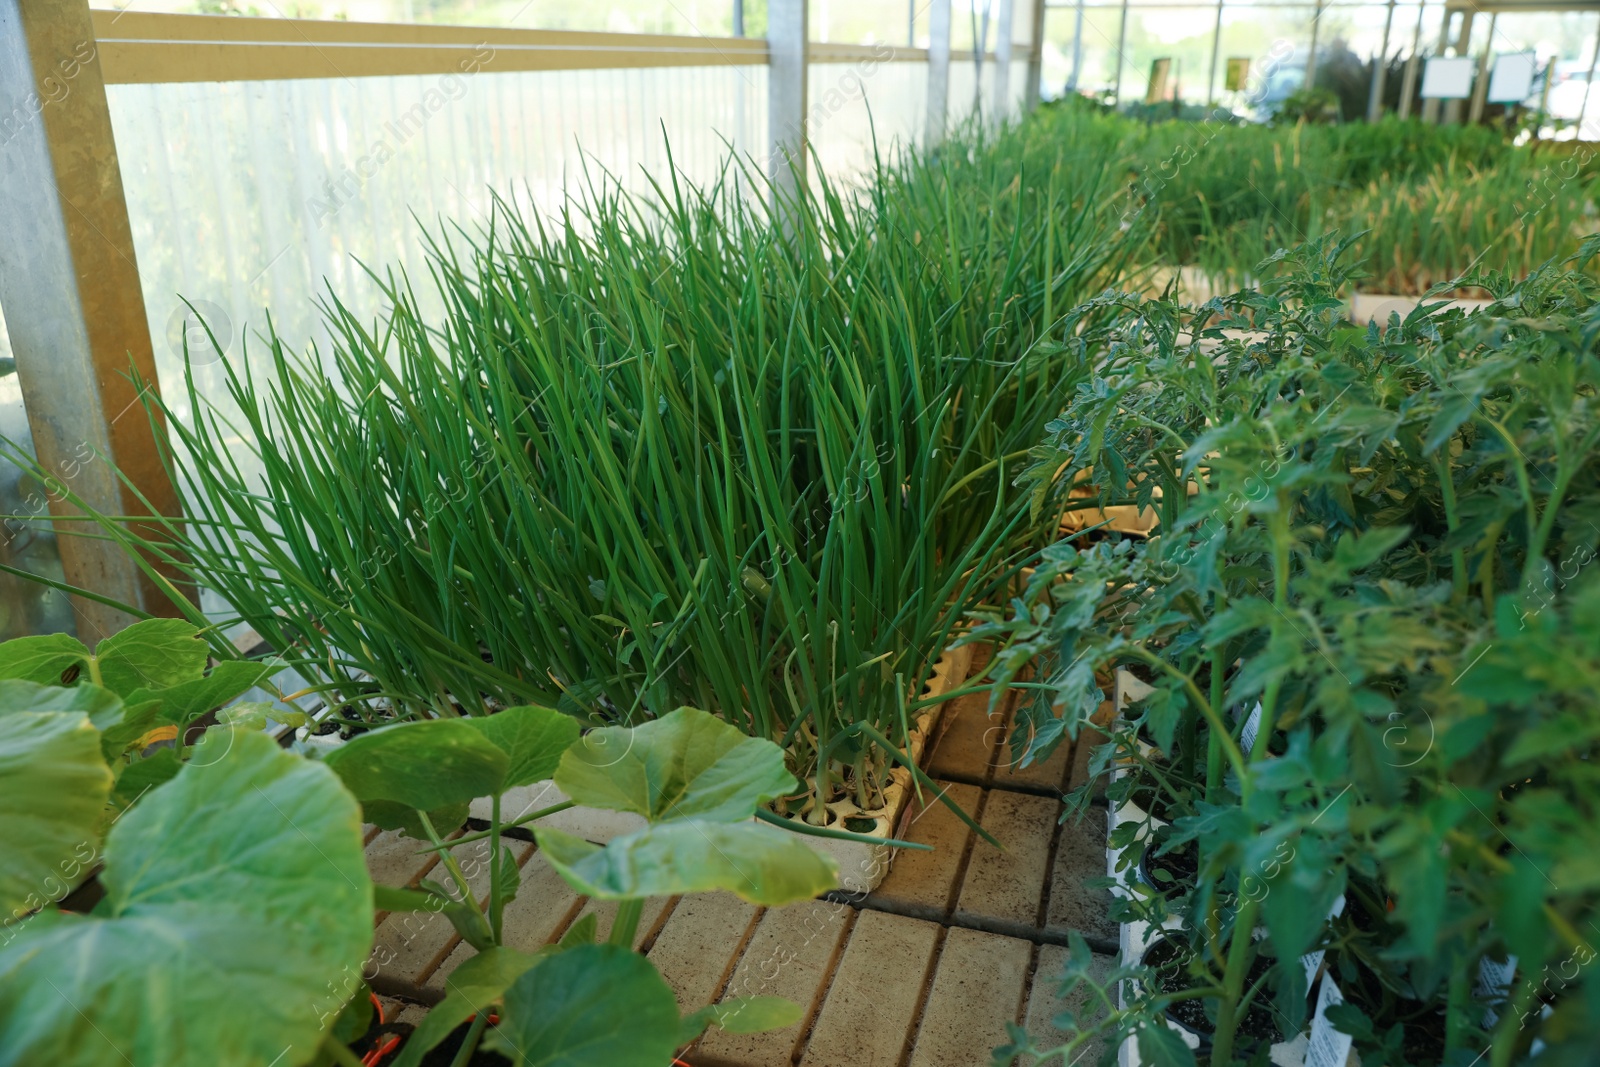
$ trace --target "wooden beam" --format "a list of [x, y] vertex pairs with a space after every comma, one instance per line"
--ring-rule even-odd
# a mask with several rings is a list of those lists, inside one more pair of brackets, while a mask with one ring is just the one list
[[[156, 435], [130, 371], [155, 391], [156, 370], [94, 32], [86, 0], [0, 0], [0, 99], [25, 102], [9, 119], [0, 154], [0, 305], [4, 310], [38, 461], [52, 479], [51, 503], [66, 582], [152, 613], [172, 613], [172, 606], [114, 542], [71, 535], [83, 524], [62, 521], [74, 513], [65, 497], [70, 492], [103, 514], [149, 514], [137, 499], [140, 493], [162, 514], [177, 515], [176, 495], [159, 458]], [[91, 644], [131, 622], [129, 615], [83, 598], [73, 598], [81, 638]], [[131, 481], [138, 493], [125, 489], [116, 471]]]
[[[865, 60], [877, 62], [927, 62], [928, 50], [904, 46], [890, 46], [882, 44], [864, 45], [810, 42], [808, 46], [808, 61], [813, 64], [830, 63], [851, 63]], [[883, 54], [887, 47], [889, 54]]]
[[95, 11], [92, 19], [107, 84], [152, 84], [440, 74], [480, 70], [515, 71], [766, 65], [768, 58], [767, 42], [757, 39], [525, 30], [490, 28]]

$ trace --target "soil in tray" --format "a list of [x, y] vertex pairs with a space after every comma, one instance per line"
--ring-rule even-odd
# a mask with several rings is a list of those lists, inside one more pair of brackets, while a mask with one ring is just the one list
[[[1144, 953], [1142, 964], [1155, 970], [1157, 992], [1176, 993], [1192, 987], [1193, 981], [1187, 973], [1184, 964], [1188, 949], [1170, 938], [1163, 937], [1155, 941]], [[1238, 1025], [1236, 1032], [1236, 1046], [1241, 1054], [1248, 1055], [1253, 1049], [1282, 1040], [1270, 1008], [1263, 1005], [1262, 998], [1271, 996], [1264, 988]], [[1206, 1000], [1198, 998], [1174, 1002], [1167, 1009], [1168, 1018], [1200, 1039], [1202, 1050], [1209, 1048], [1214, 1034], [1214, 1020], [1206, 1014]], [[1245, 988], [1249, 988], [1271, 971], [1273, 960], [1258, 955], [1245, 979]]]
[[374, 715], [372, 723], [360, 721], [354, 708], [347, 705], [338, 708], [326, 718], [316, 723], [309, 731], [311, 736], [326, 736], [337, 734], [340, 739], [347, 741], [365, 732], [390, 724], [396, 717], [392, 712], [380, 711]]
[[1139, 869], [1141, 878], [1149, 885], [1164, 895], [1193, 888], [1196, 882], [1200, 865], [1200, 856], [1197, 842], [1190, 841], [1174, 850], [1156, 855], [1161, 846], [1161, 839], [1155, 839], [1148, 844], [1141, 858]]
[[1176, 798], [1152, 781], [1145, 779], [1135, 784], [1127, 798], [1128, 802], [1136, 805], [1148, 814], [1169, 823], [1181, 817], [1193, 814], [1192, 802], [1188, 793], [1183, 793], [1181, 798]]
[[1375, 1031], [1381, 1035], [1391, 1030], [1397, 1023], [1403, 1026], [1401, 1050], [1405, 1064], [1415, 1067], [1431, 1067], [1442, 1062], [1445, 1052], [1447, 1031], [1445, 1010], [1440, 1006], [1406, 998], [1386, 988], [1369, 972], [1363, 972], [1355, 982], [1341, 982], [1341, 991], [1347, 1001], [1362, 1011], [1373, 1023]]

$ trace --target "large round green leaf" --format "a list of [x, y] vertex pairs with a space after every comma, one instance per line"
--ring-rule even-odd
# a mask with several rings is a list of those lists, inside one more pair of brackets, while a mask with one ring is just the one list
[[197, 680], [203, 676], [210, 652], [197, 627], [183, 620], [159, 618], [140, 621], [99, 642], [94, 653], [103, 686], [125, 698], [139, 689], [158, 690]]
[[48, 711], [81, 712], [88, 715], [95, 728], [102, 731], [122, 720], [123, 701], [109, 691], [86, 682], [68, 688], [57, 685], [46, 685], [20, 680], [0, 680], [0, 715], [22, 712], [44, 712]]
[[689, 893], [726, 889], [755, 904], [777, 906], [813, 898], [838, 886], [837, 863], [811, 849], [795, 835], [754, 823], [729, 824], [694, 820], [654, 825], [614, 840], [602, 847], [554, 829], [536, 829], [539, 848], [565, 880], [581, 893], [603, 899], [621, 899]]
[[0, 714], [0, 857], [0, 918], [24, 914], [62, 897], [93, 861], [98, 851], [99, 828], [114, 779], [101, 753], [100, 735], [83, 712], [23, 712]]
[[749, 737], [736, 728], [698, 709], [682, 708], [649, 723], [631, 729], [616, 727], [592, 731], [565, 753], [554, 779], [558, 787], [577, 803], [640, 814], [653, 822], [692, 818], [726, 822], [750, 820], [760, 802], [796, 789], [799, 785], [786, 768], [782, 749], [770, 741]]
[[0, 679], [23, 680], [45, 685], [61, 685], [63, 674], [75, 666], [79, 666], [91, 656], [88, 649], [76, 639], [64, 634], [51, 634], [19, 638], [0, 644]]
[[399, 724], [365, 733], [336, 748], [325, 759], [360, 802], [385, 801], [426, 812], [498, 793], [510, 763], [509, 754], [464, 720], [451, 719]]
[[128, 694], [128, 704], [134, 704], [153, 699], [160, 699], [159, 722], [186, 725], [207, 712], [225, 705], [265, 681], [280, 668], [275, 664], [241, 660], [219, 662], [207, 675], [182, 681], [167, 688], [142, 688]]
[[105, 899], [92, 917], [46, 912], [24, 922], [0, 952], [0, 1065], [67, 1067], [263, 1067], [306, 1062], [320, 1045], [322, 1029], [356, 990], [372, 938], [373, 889], [363, 859], [359, 808], [330, 770], [284, 751], [261, 733], [213, 730], [173, 780], [153, 790], [114, 825], [105, 848]]
[[509, 987], [540, 960], [556, 951], [553, 946], [547, 946], [534, 955], [503, 947], [495, 946], [467, 959], [445, 978], [447, 997], [431, 1009], [405, 1043], [392, 1067], [418, 1067], [426, 1054], [446, 1038], [456, 1027], [501, 999]]
[[671, 1060], [681, 1026], [674, 994], [649, 961], [630, 951], [613, 945], [582, 945], [544, 959], [525, 973], [506, 991], [502, 1021], [485, 1044], [509, 1057], [517, 1067], [665, 1067]]
[[508, 708], [492, 715], [462, 720], [508, 754], [509, 764], [500, 791], [522, 786], [550, 778], [556, 770], [564, 752], [579, 739], [580, 729], [575, 719], [551, 708], [530, 705]]

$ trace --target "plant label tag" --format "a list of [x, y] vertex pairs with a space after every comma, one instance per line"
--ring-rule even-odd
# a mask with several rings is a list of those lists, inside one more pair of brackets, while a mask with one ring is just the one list
[[[1309, 989], [1322, 965], [1325, 955], [1325, 950], [1318, 949], [1301, 957], [1302, 962], [1305, 967], [1307, 988]], [[1346, 900], [1342, 895], [1329, 910], [1327, 917], [1329, 921], [1342, 914], [1345, 909]]]
[[1327, 1009], [1343, 1002], [1342, 995], [1334, 981], [1325, 974], [1320, 984], [1318, 998], [1305, 1059], [1305, 1067], [1345, 1067], [1353, 1045], [1353, 1036], [1337, 1031], [1326, 1017]]
[[1510, 954], [1504, 963], [1486, 956], [1480, 959], [1478, 978], [1475, 992], [1477, 999], [1487, 1004], [1483, 1017], [1485, 1028], [1493, 1027], [1499, 1019], [1497, 1007], [1504, 1002], [1514, 977], [1517, 965], [1517, 956]]
[[1254, 746], [1263, 710], [1261, 703], [1257, 702], [1242, 728], [1241, 735], [1241, 748], [1247, 757]]

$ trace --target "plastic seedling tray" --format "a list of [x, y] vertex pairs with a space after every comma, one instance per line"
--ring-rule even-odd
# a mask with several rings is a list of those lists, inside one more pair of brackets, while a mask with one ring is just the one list
[[[1376, 320], [1380, 326], [1387, 324], [1391, 312], [1398, 313], [1402, 319], [1423, 302], [1425, 298], [1387, 294], [1359, 292], [1352, 294], [1350, 301], [1350, 319], [1361, 325]], [[1492, 301], [1481, 299], [1442, 300], [1448, 308], [1458, 308], [1470, 313], [1488, 306]], [[1441, 302], [1441, 297], [1426, 300], [1429, 304]]]
[[[866, 812], [847, 799], [829, 804], [830, 826], [885, 840], [893, 837], [915, 792], [910, 771], [896, 766], [890, 773], [891, 784], [885, 789], [885, 805]], [[888, 845], [805, 836], [799, 838], [815, 851], [833, 857], [839, 865], [842, 889], [865, 894], [878, 886], [888, 872], [894, 850]], [[536, 821], [537, 827], [553, 827], [602, 845], [647, 825], [641, 816], [580, 805]], [[550, 779], [506, 792], [501, 799], [502, 823], [568, 800]], [[922, 698], [941, 695], [961, 685], [970, 669], [972, 648], [946, 649], [937, 662]], [[915, 718], [909, 741], [909, 756], [920, 766], [944, 704], [931, 704]], [[472, 802], [471, 816], [487, 821], [492, 810], [488, 797]], [[871, 829], [855, 829], [870, 822]]]

